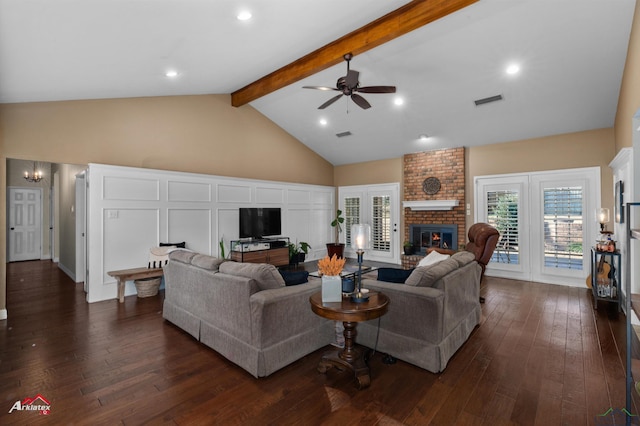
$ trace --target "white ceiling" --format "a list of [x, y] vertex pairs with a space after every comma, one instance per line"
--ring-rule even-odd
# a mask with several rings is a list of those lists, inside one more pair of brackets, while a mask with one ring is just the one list
[[[395, 94], [362, 94], [373, 106], [363, 111], [345, 97], [322, 111], [316, 108], [336, 93], [301, 89], [305, 85], [335, 86], [337, 78], [346, 74], [346, 64], [342, 63], [254, 101], [250, 104], [334, 165], [402, 156], [406, 153], [449, 147], [482, 145], [613, 126], [636, 0], [482, 0], [477, 3], [354, 58], [350, 66], [360, 72], [360, 85], [395, 85], [405, 102], [400, 108], [393, 103]], [[0, 103], [153, 96], [230, 93], [405, 4], [407, 0], [271, 0], [0, 0]], [[477, 107], [472, 101], [501, 93], [505, 100]], [[234, 18], [241, 6], [251, 10], [254, 19], [244, 23]], [[503, 70], [511, 62], [520, 64], [521, 73], [508, 77]], [[172, 80], [163, 75], [167, 69], [176, 69], [180, 75]], [[337, 138], [336, 133], [350, 131], [352, 136]], [[432, 136], [425, 142], [417, 141], [420, 134]], [[318, 125], [319, 118], [326, 118], [327, 126]]]

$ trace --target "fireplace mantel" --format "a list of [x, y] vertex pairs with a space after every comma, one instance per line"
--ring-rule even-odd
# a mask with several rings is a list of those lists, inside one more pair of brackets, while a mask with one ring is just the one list
[[421, 200], [417, 201], [403, 201], [403, 207], [416, 211], [443, 210], [451, 210], [459, 205], [459, 200]]

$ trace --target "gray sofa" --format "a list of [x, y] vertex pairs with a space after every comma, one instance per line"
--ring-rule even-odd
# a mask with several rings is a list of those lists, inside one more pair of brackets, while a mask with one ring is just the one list
[[470, 252], [460, 252], [432, 266], [415, 268], [404, 284], [392, 283], [369, 279], [363, 279], [363, 287], [386, 294], [390, 299], [389, 311], [379, 320], [373, 320], [359, 324], [357, 342], [374, 349], [378, 337], [377, 350], [435, 373], [443, 371], [451, 357], [466, 341], [475, 327], [480, 322], [481, 310], [479, 299], [480, 280], [482, 269]]
[[315, 315], [310, 309], [309, 296], [321, 289], [320, 280], [293, 286], [286, 286], [282, 277], [272, 265], [228, 262], [213, 257], [186, 251], [175, 251], [170, 254], [170, 262], [164, 267], [165, 285], [164, 318], [182, 329], [256, 377], [266, 376], [312, 352], [331, 343], [335, 336], [334, 323]]

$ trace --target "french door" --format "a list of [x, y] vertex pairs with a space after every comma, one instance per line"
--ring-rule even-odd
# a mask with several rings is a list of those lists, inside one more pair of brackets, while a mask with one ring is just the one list
[[487, 275], [583, 287], [589, 268], [589, 250], [597, 236], [596, 209], [600, 204], [600, 168], [581, 169], [482, 177], [476, 177], [476, 221], [491, 223], [500, 231], [500, 239], [487, 270]]
[[399, 184], [394, 184], [340, 187], [338, 191], [339, 199], [339, 207], [342, 211], [345, 219], [342, 240], [346, 245], [345, 252], [348, 257], [356, 257], [355, 253], [351, 248], [351, 224], [365, 223], [371, 225], [371, 249], [366, 251], [365, 258], [369, 260], [395, 263], [399, 263], [399, 238], [398, 234], [399, 224]]

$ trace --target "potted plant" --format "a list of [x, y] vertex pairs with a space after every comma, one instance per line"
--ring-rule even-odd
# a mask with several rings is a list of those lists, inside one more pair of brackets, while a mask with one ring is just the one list
[[403, 248], [405, 256], [406, 255], [412, 255], [414, 252], [413, 244], [409, 241], [405, 241], [403, 244]]
[[292, 265], [296, 265], [299, 263], [304, 263], [307, 254], [309, 249], [312, 248], [307, 242], [300, 242], [295, 244], [293, 243], [288, 243], [290, 264]]
[[335, 254], [339, 258], [343, 258], [345, 244], [340, 242], [339, 236], [342, 231], [342, 225], [344, 222], [344, 217], [342, 216], [342, 212], [339, 208], [336, 212], [336, 217], [331, 221], [331, 226], [335, 228], [335, 243], [327, 243], [327, 248], [329, 259]]

